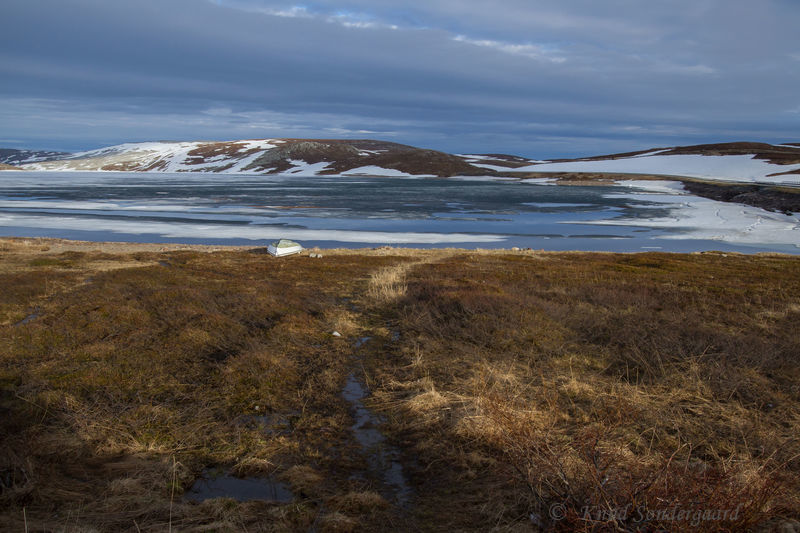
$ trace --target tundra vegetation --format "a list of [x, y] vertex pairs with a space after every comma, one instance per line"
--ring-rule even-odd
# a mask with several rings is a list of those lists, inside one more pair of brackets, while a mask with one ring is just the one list
[[[800, 258], [780, 255], [694, 254], [625, 254], [393, 249], [325, 251], [323, 258], [272, 258], [258, 250], [170, 250], [90, 244], [70, 250], [38, 240], [5, 239], [0, 259], [0, 528], [6, 531], [354, 531], [399, 530], [448, 531], [762, 530], [791, 526], [800, 512], [800, 334]], [[386, 442], [397, 450], [411, 494], [404, 503], [372, 473], [369, 458], [353, 436], [353, 413], [341, 390], [353, 374], [372, 392], [363, 404], [382, 416]], [[238, 476], [279, 480], [293, 493], [290, 501], [240, 500], [222, 497], [196, 502], [185, 497], [197, 479], [213, 468]], [[710, 511], [702, 521], [683, 519], [669, 510]], [[723, 521], [714, 511], [732, 510]]]

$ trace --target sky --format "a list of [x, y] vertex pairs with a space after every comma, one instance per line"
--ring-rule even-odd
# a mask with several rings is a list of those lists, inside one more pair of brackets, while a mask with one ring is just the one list
[[224, 140], [279, 137], [379, 139], [457, 153], [505, 153], [540, 158], [593, 155], [650, 148], [726, 141], [800, 142], [800, 0], [416, 0], [322, 0], [307, 2], [260, 0], [3, 0], [0, 39], [0, 147], [77, 151], [127, 142], [159, 140]]

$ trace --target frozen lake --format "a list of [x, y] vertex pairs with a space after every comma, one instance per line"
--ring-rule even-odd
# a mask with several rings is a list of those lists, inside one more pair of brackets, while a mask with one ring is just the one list
[[74, 172], [8, 172], [0, 172], [0, 234], [7, 236], [39, 236], [104, 241], [204, 243], [209, 244], [266, 244], [278, 238], [293, 238], [308, 247], [359, 247], [384, 245], [418, 247], [508, 248], [512, 247], [557, 250], [644, 251], [649, 250], [680, 251], [723, 250], [749, 253], [761, 251], [800, 252], [800, 222], [797, 215], [778, 214], [750, 207], [713, 201], [685, 194], [674, 182], [630, 182], [617, 186], [557, 186], [539, 181], [502, 181], [487, 179], [434, 179], [138, 173]]

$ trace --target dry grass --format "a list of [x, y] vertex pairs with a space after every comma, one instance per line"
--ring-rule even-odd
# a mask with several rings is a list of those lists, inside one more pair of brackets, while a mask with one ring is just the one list
[[[383, 305], [391, 303], [406, 295], [407, 288], [406, 275], [417, 266], [441, 261], [453, 254], [452, 250], [430, 250], [423, 254], [412, 254], [413, 260], [379, 269], [371, 274], [367, 291], [367, 297], [370, 305]], [[395, 251], [389, 248], [385, 251]]]
[[[800, 316], [800, 271], [798, 259], [778, 256], [562, 254], [396, 250], [326, 251], [324, 259], [293, 257], [279, 260], [245, 250], [224, 252], [66, 249], [67, 243], [32, 241], [7, 243], [0, 261], [0, 312], [0, 491], [0, 527], [6, 530], [79, 531], [219, 531], [530, 530], [538, 527], [565, 530], [763, 530], [800, 514], [800, 404], [797, 321]], [[383, 412], [391, 444], [403, 450], [403, 466], [414, 492], [409, 508], [399, 508], [378, 483], [362, 478], [364, 458], [350, 430], [353, 420], [340, 391], [347, 375], [357, 369], [374, 394], [364, 403]], [[196, 504], [183, 501], [182, 494], [208, 466], [248, 476], [271, 476], [288, 484], [295, 496], [291, 503], [239, 502], [223, 498]], [[736, 519], [703, 521], [696, 526], [664, 516], [664, 509], [713, 510], [740, 507]], [[368, 335], [373, 337], [353, 360], [353, 340]], [[652, 513], [645, 522], [635, 510]]]
[[406, 264], [402, 264], [396, 266], [386, 267], [373, 274], [370, 280], [368, 295], [371, 299], [379, 303], [385, 303], [393, 301], [400, 297], [405, 295], [407, 288], [405, 281], [405, 273], [409, 270], [410, 266]]
[[[418, 511], [428, 521], [444, 505], [458, 505], [463, 528], [532, 525], [531, 515], [543, 527], [567, 530], [693, 529], [691, 522], [666, 519], [663, 509], [716, 510], [741, 508], [735, 520], [702, 522], [700, 530], [747, 529], [800, 512], [800, 396], [797, 389], [800, 342], [795, 327], [800, 291], [800, 263], [794, 258], [705, 255], [662, 255], [546, 254], [538, 256], [467, 255], [421, 266], [406, 276], [407, 294], [387, 310], [384, 320], [395, 321], [401, 334], [389, 366], [386, 355], [373, 367], [382, 385], [377, 393], [392, 416], [395, 434], [409, 443], [420, 465], [414, 478], [430, 496]], [[457, 496], [441, 487], [459, 486]], [[551, 507], [564, 515], [552, 520]], [[630, 509], [624, 518], [612, 511]]]
[[[24, 316], [33, 305], [39, 314], [22, 325], [7, 321], [0, 337], [0, 435], [0, 501], [7, 511], [0, 515], [2, 529], [23, 530], [22, 515], [33, 529], [93, 528], [100, 531], [167, 529], [170, 519], [178, 530], [273, 528], [305, 529], [317, 518], [324, 501], [339, 494], [337, 449], [349, 445], [349, 413], [339, 393], [349, 366], [349, 342], [329, 335], [344, 320], [353, 320], [341, 300], [366, 284], [369, 273], [392, 259], [347, 257], [311, 260], [301, 257], [280, 260], [249, 252], [206, 254], [187, 252], [103, 257], [109, 268], [94, 269], [92, 253], [36, 254], [26, 258], [21, 251], [5, 271], [10, 289], [3, 294], [8, 316]], [[254, 504], [233, 502], [222, 516], [208, 506], [185, 503], [180, 497], [205, 467], [220, 465], [242, 475], [281, 474], [290, 482], [298, 501], [287, 505], [268, 505], [269, 521]]]

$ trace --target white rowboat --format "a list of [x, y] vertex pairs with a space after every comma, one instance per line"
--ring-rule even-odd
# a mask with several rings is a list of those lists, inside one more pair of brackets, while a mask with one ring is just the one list
[[281, 256], [290, 255], [302, 252], [303, 248], [299, 243], [286, 239], [282, 239], [272, 243], [267, 248], [268, 253], [274, 256]]

